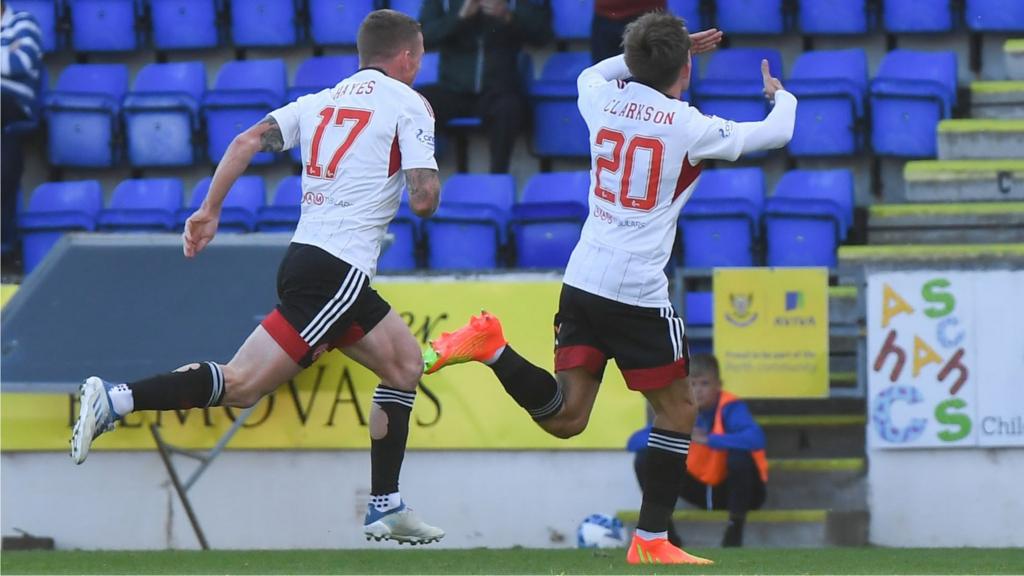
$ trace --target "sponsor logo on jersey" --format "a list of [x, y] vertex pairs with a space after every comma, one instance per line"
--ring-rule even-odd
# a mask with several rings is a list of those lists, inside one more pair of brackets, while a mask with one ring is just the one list
[[435, 137], [433, 132], [428, 132], [421, 128], [417, 130], [416, 139], [422, 143], [427, 145], [433, 149], [435, 145]]
[[738, 327], [745, 327], [754, 323], [758, 319], [758, 314], [751, 309], [753, 301], [753, 293], [739, 294], [730, 293], [729, 298], [732, 311], [725, 313], [725, 319], [730, 323]]

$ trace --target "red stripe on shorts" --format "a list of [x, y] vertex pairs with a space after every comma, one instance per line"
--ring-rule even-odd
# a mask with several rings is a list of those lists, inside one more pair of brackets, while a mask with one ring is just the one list
[[605, 355], [598, 349], [590, 346], [582, 345], [569, 346], [559, 347], [555, 353], [555, 371], [557, 372], [581, 367], [591, 374], [596, 376], [600, 374], [604, 367], [607, 360]]
[[301, 364], [303, 359], [311, 348], [301, 337], [299, 333], [277, 309], [265, 317], [261, 324], [263, 327], [278, 344], [295, 362]]
[[622, 370], [624, 378], [629, 389], [637, 391], [654, 390], [666, 387], [674, 381], [685, 378], [688, 374], [688, 363], [684, 357], [672, 363], [654, 368], [649, 368]]

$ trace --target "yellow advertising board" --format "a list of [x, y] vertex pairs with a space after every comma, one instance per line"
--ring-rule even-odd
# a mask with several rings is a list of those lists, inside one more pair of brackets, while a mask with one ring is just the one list
[[[419, 449], [623, 449], [630, 434], [645, 424], [645, 410], [642, 395], [628, 391], [617, 370], [608, 370], [587, 431], [568, 441], [549, 436], [508, 396], [489, 368], [478, 363], [449, 367], [437, 374], [423, 377], [410, 424], [409, 447]], [[371, 373], [336, 351], [323, 355], [318, 362], [260, 402], [228, 447], [238, 449], [361, 449], [369, 446], [367, 427], [371, 398], [378, 379]], [[403, 317], [421, 343], [457, 328], [484, 307], [501, 318], [507, 337], [518, 352], [541, 367], [553, 368], [553, 321], [561, 283], [554, 281], [517, 281], [496, 279], [484, 281], [380, 281], [375, 287]], [[72, 422], [79, 408], [71, 395], [4, 393], [0, 399], [0, 449], [5, 451], [66, 450]], [[99, 437], [93, 450], [133, 450], [155, 448], [148, 424], [157, 423], [165, 440], [186, 448], [211, 448], [241, 411], [221, 407], [205, 410], [154, 412], [130, 414], [116, 432]]]
[[829, 377], [827, 268], [738, 268], [734, 269], [715, 269], [713, 277], [714, 303], [714, 350], [720, 364], [721, 378], [726, 389], [743, 397], [777, 398], [782, 397], [823, 397], [829, 394]]

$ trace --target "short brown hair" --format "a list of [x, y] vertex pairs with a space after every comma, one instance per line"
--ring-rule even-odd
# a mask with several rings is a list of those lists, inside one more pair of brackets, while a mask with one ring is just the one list
[[689, 373], [693, 375], [713, 374], [715, 379], [720, 379], [719, 365], [716, 357], [711, 354], [697, 354], [690, 359], [689, 364]]
[[380, 9], [369, 13], [359, 27], [357, 38], [357, 48], [361, 65], [366, 65], [393, 57], [400, 51], [416, 40], [421, 31], [421, 27], [418, 21], [403, 13], [388, 9]]
[[670, 13], [658, 11], [645, 14], [625, 28], [623, 43], [626, 63], [635, 80], [658, 90], [665, 90], [674, 84], [682, 68], [686, 65], [691, 43], [684, 21]]

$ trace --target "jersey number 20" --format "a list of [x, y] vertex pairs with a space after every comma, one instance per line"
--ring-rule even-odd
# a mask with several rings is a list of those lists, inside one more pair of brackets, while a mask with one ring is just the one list
[[[621, 132], [603, 127], [596, 136], [596, 144], [601, 145], [606, 142], [612, 142], [611, 156], [599, 156], [596, 160], [596, 176], [595, 195], [604, 200], [613, 203], [619, 202], [623, 207], [640, 211], [651, 211], [656, 205], [661, 179], [664, 145], [660, 139], [644, 136], [633, 136], [627, 143], [625, 135]], [[630, 196], [630, 181], [634, 169], [636, 149], [645, 149], [650, 151], [650, 164], [643, 196]], [[622, 168], [620, 191], [617, 199], [615, 193], [602, 185], [602, 171], [617, 173]]]
[[[314, 133], [311, 144], [309, 160], [305, 167], [306, 175], [313, 178], [335, 179], [340, 162], [358, 137], [368, 124], [373, 111], [360, 109], [344, 108], [337, 108], [329, 106], [321, 110], [319, 114], [321, 120]], [[325, 132], [332, 123], [332, 119], [334, 126], [344, 128], [347, 124], [351, 126], [347, 135], [332, 155], [324, 173], [324, 168], [319, 162], [319, 155], [321, 143]]]

